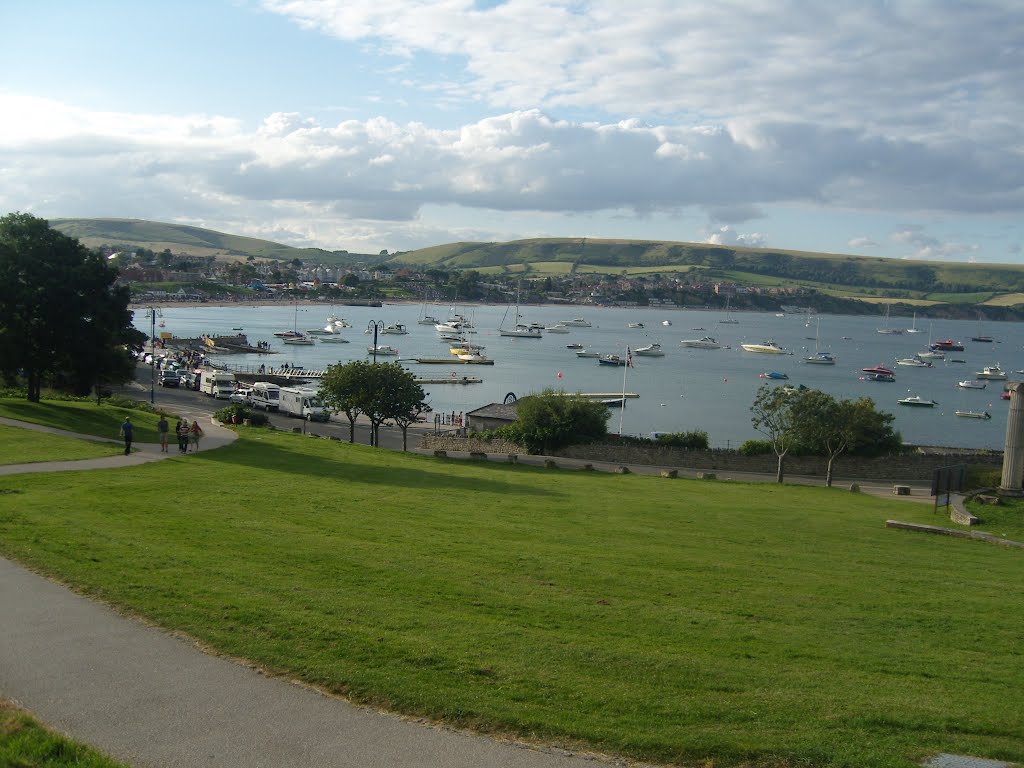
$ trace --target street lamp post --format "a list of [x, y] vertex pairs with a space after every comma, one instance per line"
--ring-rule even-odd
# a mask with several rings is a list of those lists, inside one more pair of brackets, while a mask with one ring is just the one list
[[151, 404], [155, 404], [156, 357], [155, 350], [156, 308], [150, 305], [148, 308], [151, 321], [151, 335], [150, 339], [151, 353]]
[[378, 332], [384, 325], [383, 321], [370, 321], [367, 328], [368, 333], [372, 327], [373, 337], [372, 353], [373, 357], [373, 364], [376, 364], [378, 341]]

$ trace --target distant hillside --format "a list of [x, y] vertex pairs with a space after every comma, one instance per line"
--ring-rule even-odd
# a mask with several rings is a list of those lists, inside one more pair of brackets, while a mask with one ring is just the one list
[[297, 258], [304, 262], [328, 264], [346, 264], [380, 259], [376, 256], [328, 251], [316, 248], [298, 248], [260, 239], [233, 235], [197, 227], [133, 219], [54, 219], [49, 222], [53, 228], [78, 239], [86, 246], [94, 248], [102, 245], [142, 247], [157, 251], [169, 249], [173, 252], [205, 257], [210, 256], [244, 258], [250, 256], [257, 258], [287, 261]]
[[487, 273], [556, 274], [595, 272], [640, 274], [703, 271], [708, 279], [752, 285], [800, 284], [835, 296], [895, 298], [953, 304], [965, 303], [1020, 304], [1020, 297], [1012, 295], [1024, 292], [1024, 266], [914, 261], [900, 259], [674, 242], [626, 240], [575, 239], [532, 239], [501, 243], [454, 243], [391, 255], [390, 263], [449, 269], [477, 269]]

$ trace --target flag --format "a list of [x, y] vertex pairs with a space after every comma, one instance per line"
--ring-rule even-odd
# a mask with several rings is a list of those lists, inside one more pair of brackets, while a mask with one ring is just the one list
[[629, 347], [627, 347], [627, 360], [626, 358], [627, 367], [633, 367], [633, 361], [631, 351]]

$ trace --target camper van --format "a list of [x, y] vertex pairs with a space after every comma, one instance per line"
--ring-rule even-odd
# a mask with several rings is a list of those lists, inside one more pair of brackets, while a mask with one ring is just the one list
[[279, 412], [310, 421], [329, 421], [329, 412], [320, 398], [317, 390], [310, 388], [301, 388], [281, 387], [279, 393]]
[[251, 403], [257, 410], [261, 408], [268, 411], [278, 411], [279, 409], [281, 387], [271, 382], [263, 381], [258, 381], [253, 384], [251, 392]]
[[235, 390], [235, 378], [233, 373], [221, 371], [204, 371], [202, 373], [199, 391], [209, 396], [215, 397], [217, 399], [229, 399]]

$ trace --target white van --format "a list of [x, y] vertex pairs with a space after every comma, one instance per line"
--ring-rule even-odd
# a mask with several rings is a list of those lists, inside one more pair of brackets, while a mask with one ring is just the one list
[[200, 388], [200, 392], [218, 399], [229, 399], [235, 390], [235, 377], [233, 373], [221, 371], [206, 371], [204, 370], [201, 377]]
[[320, 398], [317, 390], [309, 388], [297, 388], [281, 387], [279, 393], [279, 412], [310, 421], [329, 421], [329, 412]]
[[279, 409], [281, 386], [267, 381], [258, 381], [253, 384], [251, 392], [251, 404], [257, 409], [261, 408], [268, 411], [278, 411]]

